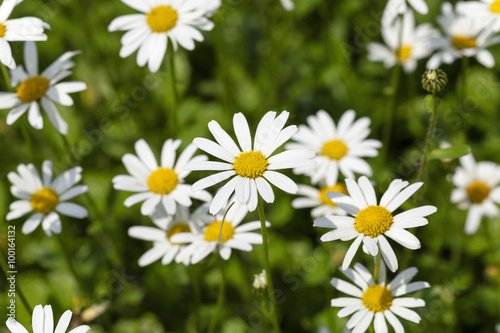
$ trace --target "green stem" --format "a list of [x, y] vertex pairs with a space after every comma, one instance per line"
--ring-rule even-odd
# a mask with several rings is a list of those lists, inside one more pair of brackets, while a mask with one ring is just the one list
[[[32, 314], [32, 309], [27, 300], [27, 299], [22, 291], [21, 287], [16, 283], [15, 289], [15, 293], [21, 300], [21, 302], [25, 308], [28, 314]], [[2, 256], [2, 262], [0, 266], [0, 270], [2, 271], [2, 275], [4, 275], [4, 281], [6, 281], [7, 277], [7, 273], [12, 270], [8, 270], [8, 263], [3, 253], [2, 252], [1, 258]], [[17, 283], [17, 278], [16, 281]]]
[[259, 195], [258, 202], [258, 212], [261, 224], [261, 229], [263, 241], [263, 250], [264, 268], [266, 272], [266, 276], [268, 288], [268, 293], [270, 304], [271, 316], [273, 323], [274, 332], [280, 332], [278, 316], [276, 305], [275, 294], [272, 280], [270, 264], [269, 265], [268, 242], [268, 236], [267, 231], [265, 214], [262, 199]]
[[65, 148], [71, 159], [74, 164], [78, 163], [79, 159], [79, 158], [72, 148], [71, 144], [70, 144], [68, 139], [66, 135], [61, 134], [62, 139], [64, 143]]
[[232, 102], [230, 93], [231, 89], [230, 79], [228, 71], [228, 65], [226, 61], [224, 46], [224, 37], [222, 32], [222, 28], [219, 24], [224, 20], [221, 19], [214, 29], [213, 34], [214, 45], [217, 59], [217, 75], [218, 79], [221, 84], [222, 92], [219, 94], [221, 99], [221, 103], [224, 107], [225, 111], [232, 116], [233, 112]]
[[12, 87], [10, 83], [10, 77], [8, 68], [5, 65], [1, 64], [0, 63], [1, 70], [4, 78], [5, 86], [7, 91], [13, 91]]
[[199, 312], [201, 301], [201, 291], [199, 281], [200, 283], [199, 276], [198, 267], [195, 265], [190, 265], [188, 268], [192, 287], [193, 285], [193, 307], [191, 313], [192, 320], [190, 326], [192, 326], [192, 330], [195, 332], [198, 332]]
[[378, 256], [377, 254], [376, 261], [374, 271], [374, 280], [377, 282], [375, 283], [379, 283], [379, 278], [381, 262], [381, 254], [379, 250]]
[[469, 58], [465, 56], [463, 57], [462, 58], [462, 71], [461, 80], [462, 78], [461, 97], [462, 101], [465, 101], [465, 99], [467, 95], [467, 84], [468, 74], [469, 62]]
[[400, 65], [393, 66], [391, 81], [391, 93], [386, 111], [385, 124], [383, 135], [383, 141], [382, 156], [381, 160], [385, 161], [388, 153], [392, 130], [394, 115], [395, 117], [395, 110], [396, 100], [399, 83], [401, 70]]
[[172, 138], [176, 138], [178, 134], [179, 124], [180, 126], [178, 115], [178, 100], [177, 83], [175, 69], [175, 56], [172, 44], [170, 44], [168, 49], [169, 67], [169, 74], [171, 94], [171, 106], [167, 109], [169, 109], [168, 120], [168, 126], [170, 129]]
[[220, 315], [223, 309], [224, 300], [225, 288], [225, 280], [224, 263], [222, 257], [218, 256], [219, 266], [220, 264], [221, 278], [221, 282], [219, 286], [219, 290], [218, 294], [216, 307], [216, 311], [214, 315], [211, 320], [208, 332], [211, 333], [215, 332], [217, 322]]

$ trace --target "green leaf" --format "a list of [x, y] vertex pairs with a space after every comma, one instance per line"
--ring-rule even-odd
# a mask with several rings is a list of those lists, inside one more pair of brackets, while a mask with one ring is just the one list
[[448, 148], [440, 149], [436, 149], [431, 152], [429, 156], [429, 159], [440, 159], [438, 160], [447, 159], [453, 159], [461, 157], [471, 152], [471, 148], [467, 145], [457, 145], [459, 146], [455, 146]]

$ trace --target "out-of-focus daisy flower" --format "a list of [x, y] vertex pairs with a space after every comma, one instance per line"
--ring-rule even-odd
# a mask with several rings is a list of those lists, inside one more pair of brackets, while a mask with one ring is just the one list
[[354, 178], [354, 172], [369, 176], [373, 173], [370, 165], [361, 157], [374, 157], [378, 156], [378, 150], [382, 145], [380, 141], [366, 138], [370, 133], [370, 119], [366, 117], [361, 118], [355, 121], [356, 114], [353, 110], [349, 110], [344, 113], [336, 125], [328, 113], [321, 109], [316, 115], [312, 115], [307, 118], [308, 126], [300, 125], [297, 133], [292, 137], [297, 143], [287, 144], [286, 149], [311, 149], [317, 153], [316, 160], [317, 164], [315, 168], [295, 168], [294, 172], [310, 176], [313, 184], [324, 181], [326, 185], [331, 187], [335, 185], [340, 171], [346, 178]]
[[144, 215], [151, 215], [159, 204], [163, 206], [168, 215], [173, 215], [176, 211], [176, 203], [189, 208], [192, 203], [191, 198], [208, 201], [212, 198], [207, 191], [195, 193], [191, 190], [191, 185], [185, 184], [184, 180], [191, 172], [184, 169], [188, 162], [206, 161], [207, 157], [203, 155], [192, 157], [198, 148], [190, 143], [179, 156], [176, 163], [176, 152], [182, 141], [169, 139], [165, 141], [161, 154], [161, 164], [158, 165], [156, 157], [145, 140], [141, 139], [135, 143], [136, 156], [132, 154], [125, 154], [122, 159], [125, 167], [131, 175], [118, 175], [113, 178], [113, 185], [116, 190], [120, 190], [139, 193], [130, 196], [124, 201], [124, 205], [128, 207], [143, 201], [140, 212]]
[[282, 5], [286, 11], [291, 11], [295, 9], [295, 5], [293, 1], [291, 0], [280, 0]]
[[495, 329], [497, 333], [500, 333], [500, 323], [496, 325]]
[[178, 43], [187, 50], [194, 50], [196, 41], [204, 41], [203, 36], [199, 30], [210, 31], [215, 25], [206, 17], [207, 11], [215, 9], [211, 4], [205, 5], [204, 1], [194, 0], [121, 0], [125, 4], [142, 13], [122, 16], [114, 19], [108, 27], [108, 31], [127, 31], [121, 39], [122, 47], [120, 51], [120, 57], [125, 58], [137, 50], [137, 64], [142, 67], [147, 63], [150, 71], [155, 72], [159, 69], [167, 49], [169, 39], [176, 51]]
[[485, 22], [485, 26], [493, 32], [498, 32], [500, 29], [500, 1], [496, 0], [481, 0], [479, 1], [461, 1], [457, 3], [457, 12], [463, 15], [474, 17]]
[[470, 235], [475, 233], [479, 227], [481, 220], [483, 216], [493, 217], [499, 215], [499, 210], [496, 204], [500, 204], [500, 166], [495, 163], [487, 161], [476, 162], [472, 154], [469, 154], [460, 158], [460, 162], [461, 166], [457, 167], [452, 179], [456, 188], [452, 191], [451, 200], [453, 203], [457, 203], [460, 209], [469, 209], [465, 225], [465, 232]]
[[338, 312], [338, 317], [342, 318], [352, 314], [346, 326], [354, 333], [364, 333], [368, 329], [372, 322], [376, 333], [388, 333], [387, 320], [393, 328], [395, 332], [400, 333], [404, 332], [404, 328], [397, 316], [416, 323], [420, 323], [421, 317], [409, 308], [424, 307], [426, 302], [422, 299], [402, 296], [431, 286], [426, 281], [410, 282], [419, 271], [413, 267], [405, 270], [397, 275], [391, 282], [386, 285], [385, 267], [381, 263], [379, 280], [376, 284], [372, 275], [363, 265], [356, 263], [353, 269], [342, 270], [342, 273], [356, 285], [336, 278], [331, 279], [331, 284], [338, 290], [351, 296], [332, 299], [331, 303], [332, 307], [339, 307], [343, 308]]
[[[182, 260], [187, 260], [183, 256], [187, 256], [192, 264], [198, 263], [210, 254], [218, 249], [219, 255], [225, 260], [229, 259], [233, 249], [249, 252], [253, 249], [252, 244], [262, 244], [262, 237], [259, 233], [249, 232], [261, 228], [260, 221], [254, 221], [239, 225], [248, 213], [246, 205], [235, 202], [228, 210], [224, 221], [222, 222], [226, 210], [230, 205], [223, 207], [224, 209], [214, 216], [210, 216], [204, 223], [201, 234], [192, 232], [188, 233], [180, 233], [172, 236], [170, 240], [177, 243], [190, 243], [180, 254]], [[200, 206], [207, 210], [208, 206]], [[270, 226], [269, 222], [266, 222], [266, 226]]]
[[10, 211], [6, 217], [7, 221], [19, 218], [31, 212], [36, 212], [27, 219], [22, 228], [23, 234], [28, 234], [32, 232], [42, 223], [42, 228], [49, 237], [54, 233], [59, 234], [62, 228], [60, 218], [58, 213], [80, 219], [86, 218], [88, 214], [86, 209], [80, 205], [66, 201], [75, 197], [88, 191], [87, 185], [73, 186], [81, 180], [82, 167], [75, 167], [62, 173], [53, 180], [52, 161], [45, 160], [42, 166], [42, 179], [33, 164], [24, 165], [20, 164], [17, 169], [18, 173], [12, 172], [8, 173], [8, 178], [12, 184], [11, 193], [17, 198], [21, 199], [10, 204]]
[[345, 211], [339, 207], [328, 198], [327, 193], [333, 191], [348, 194], [346, 187], [340, 183], [336, 183], [333, 187], [325, 186], [320, 187], [319, 189], [311, 186], [299, 184], [297, 194], [304, 197], [297, 198], [292, 201], [292, 207], [297, 209], [302, 208], [313, 208], [311, 211], [311, 216], [315, 218], [326, 215], [346, 215]]
[[441, 5], [442, 13], [437, 19], [440, 26], [445, 35], [431, 39], [431, 48], [438, 50], [427, 62], [427, 68], [438, 68], [442, 63], [449, 64], [463, 57], [475, 57], [479, 63], [488, 68], [494, 67], [495, 61], [493, 56], [486, 48], [500, 42], [500, 38], [494, 35], [491, 29], [488, 28], [485, 21], [469, 15], [463, 15], [456, 13], [453, 7], [448, 1]]
[[197, 138], [192, 142], [199, 148], [225, 162], [207, 161], [190, 163], [185, 167], [190, 170], [215, 170], [221, 172], [202, 179], [193, 184], [193, 191], [198, 191], [214, 185], [232, 177], [216, 194], [210, 206], [210, 213], [215, 214], [220, 211], [222, 207], [227, 206], [228, 199], [234, 191], [239, 202], [246, 204], [250, 211], [255, 211], [258, 201], [259, 194], [265, 202], [272, 203], [275, 197], [270, 183], [284, 191], [293, 194], [297, 192], [297, 186], [293, 180], [275, 170], [303, 167], [313, 167], [315, 164], [313, 160], [314, 152], [308, 149], [293, 149], [271, 156], [275, 150], [285, 143], [298, 130], [294, 124], [283, 129], [290, 113], [284, 111], [276, 118], [276, 112], [271, 111], [266, 113], [258, 125], [252, 148], [252, 141], [249, 127], [246, 119], [242, 113], [235, 114], [233, 118], [234, 130], [240, 146], [239, 148], [231, 137], [222, 128], [217, 121], [211, 121], [208, 126], [217, 143], [204, 138]]
[[419, 13], [425, 15], [428, 13], [428, 6], [424, 0], [389, 0], [384, 10], [382, 18], [382, 26], [387, 25], [393, 24], [396, 19], [399, 15], [403, 15], [410, 11], [408, 4], [412, 7]]
[[7, 20], [15, 6], [22, 2], [24, 0], [4, 0], [0, 6], [0, 62], [9, 68], [14, 69], [16, 65], [12, 55], [12, 51], [9, 42], [16, 41], [45, 41], [48, 39], [43, 29], [50, 29], [49, 25], [38, 18], [32, 17], [27, 17]]
[[222, 1], [220, 0], [208, 0], [205, 2], [205, 6], [206, 16], [209, 17], [213, 16], [218, 10], [221, 6], [222, 5]]
[[393, 24], [387, 25], [382, 25], [381, 30], [382, 36], [386, 45], [378, 43], [371, 43], [367, 45], [368, 53], [368, 60], [376, 62], [383, 62], [386, 68], [391, 68], [397, 64], [401, 64], [406, 72], [414, 72], [417, 66], [418, 60], [429, 56], [432, 52], [429, 41], [430, 36], [439, 36], [439, 32], [429, 24], [422, 24], [415, 28], [415, 19], [412, 11], [408, 11], [404, 15], [402, 19], [397, 19]]
[[[52, 309], [50, 305], [43, 306], [38, 304], [34, 309], [32, 317], [32, 325], [34, 333], [66, 333], [72, 317], [72, 311], [68, 310], [62, 315], [54, 331], [54, 321]], [[7, 319], [6, 324], [7, 328], [13, 333], [28, 333], [27, 329], [21, 324], [14, 319]], [[71, 333], [86, 333], [91, 330], [89, 326], [81, 325], [68, 332]]]
[[[178, 206], [175, 215], [167, 215], [164, 209], [161, 207], [154, 212], [151, 218], [157, 228], [145, 226], [134, 226], [128, 229], [129, 236], [138, 239], [155, 242], [152, 248], [142, 255], [138, 262], [141, 267], [146, 266], [160, 259], [163, 265], [169, 265], [174, 259], [177, 263], [181, 262], [179, 254], [187, 244], [173, 242], [170, 240], [173, 235], [184, 232], [191, 232], [195, 234], [201, 234], [200, 228], [201, 222], [213, 217], [209, 215], [206, 208], [200, 208], [192, 214], [189, 213], [189, 208], [182, 206]], [[182, 262], [185, 266], [189, 264], [189, 257], [184, 256]]]
[[357, 182], [351, 179], [346, 179], [346, 185], [350, 196], [337, 192], [328, 192], [328, 197], [336, 204], [352, 216], [325, 216], [314, 221], [314, 227], [335, 228], [321, 237], [322, 242], [338, 240], [347, 241], [355, 239], [345, 257], [342, 266], [344, 270], [348, 268], [358, 248], [363, 241], [363, 251], [375, 257], [380, 249], [382, 257], [387, 265], [394, 273], [397, 269], [398, 265], [397, 257], [385, 236], [410, 249], [414, 250], [420, 248], [420, 241], [412, 234], [404, 229], [417, 227], [429, 224], [425, 217], [437, 211], [435, 206], [424, 206], [416, 208], [394, 215], [393, 212], [398, 208], [424, 184], [416, 183], [411, 185], [407, 182], [397, 179], [392, 182], [378, 204], [374, 189], [368, 178], [361, 176]]
[[82, 91], [86, 89], [86, 83], [78, 81], [59, 82], [73, 73], [69, 70], [75, 65], [71, 58], [80, 52], [77, 51], [65, 53], [40, 74], [38, 68], [38, 54], [35, 42], [25, 42], [24, 55], [26, 71], [22, 65], [16, 67], [11, 73], [12, 75], [11, 79], [13, 87], [17, 89], [15, 93], [5, 92], [0, 92], [0, 109], [13, 108], [8, 114], [6, 121], [8, 125], [12, 125], [16, 121], [28, 110], [28, 120], [32, 127], [38, 130], [42, 128], [44, 122], [40, 110], [40, 104], [47, 115], [49, 120], [52, 124], [61, 134], [66, 135], [68, 131], [68, 126], [57, 110], [54, 102], [65, 106], [69, 106], [73, 105], [73, 101], [69, 94]]

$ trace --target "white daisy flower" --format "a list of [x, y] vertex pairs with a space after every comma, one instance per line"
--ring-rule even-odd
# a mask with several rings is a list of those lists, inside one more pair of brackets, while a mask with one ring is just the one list
[[347, 241], [355, 239], [347, 252], [342, 265], [344, 270], [348, 268], [362, 241], [364, 253], [376, 256], [380, 250], [382, 257], [387, 265], [394, 273], [398, 269], [398, 264], [397, 258], [385, 235], [407, 248], [414, 250], [420, 248], [420, 241], [412, 234], [404, 229], [417, 227], [429, 224], [425, 217], [437, 211], [435, 206], [424, 206], [416, 208], [394, 215], [393, 212], [398, 208], [421, 187], [424, 183], [416, 183], [411, 185], [407, 182], [397, 179], [392, 182], [378, 204], [374, 189], [368, 178], [361, 176], [357, 182], [351, 179], [346, 179], [346, 184], [349, 196], [336, 192], [328, 192], [328, 197], [336, 204], [352, 216], [336, 216], [332, 215], [319, 218], [314, 221], [314, 227], [335, 228], [321, 237], [322, 242], [338, 240]]
[[292, 201], [292, 207], [297, 209], [304, 208], [313, 208], [311, 211], [311, 216], [315, 218], [326, 215], [346, 215], [345, 211], [339, 207], [328, 198], [327, 193], [332, 192], [339, 192], [347, 195], [348, 193], [344, 184], [336, 183], [333, 187], [325, 186], [318, 188], [305, 185], [299, 184], [297, 194], [304, 197], [297, 198]]
[[122, 16], [114, 19], [108, 27], [108, 31], [127, 31], [121, 39], [122, 47], [120, 51], [120, 57], [125, 58], [137, 50], [137, 64], [141, 67], [147, 63], [150, 71], [155, 72], [159, 69], [167, 49], [169, 39], [176, 51], [178, 43], [187, 50], [192, 50], [196, 47], [194, 41], [203, 41], [204, 37], [198, 30], [211, 31], [215, 25], [206, 16], [208, 10], [213, 9], [213, 6], [207, 6], [203, 1], [195, 0], [121, 0], [125, 4], [142, 13]]
[[382, 18], [382, 26], [387, 25], [393, 24], [396, 19], [399, 15], [403, 15], [410, 11], [409, 8], [410, 6], [416, 11], [421, 14], [426, 15], [428, 12], [428, 6], [424, 0], [389, 0], [384, 10]]
[[379, 43], [370, 43], [367, 45], [368, 53], [368, 60], [376, 62], [383, 62], [386, 68], [390, 68], [398, 64], [402, 65], [406, 73], [414, 72], [417, 67], [418, 60], [429, 56], [432, 52], [429, 41], [430, 36], [439, 36], [439, 32], [429, 24], [422, 24], [415, 28], [415, 19], [412, 11], [408, 11], [404, 15], [402, 19], [396, 19], [394, 23], [389, 25], [383, 25], [381, 28], [381, 33], [386, 45]]
[[457, 167], [453, 176], [452, 180], [456, 188], [452, 191], [451, 198], [451, 202], [456, 203], [460, 209], [469, 209], [465, 225], [465, 232], [470, 235], [474, 234], [478, 229], [483, 216], [494, 217], [499, 215], [499, 210], [496, 204], [500, 204], [500, 166], [495, 163], [487, 161], [476, 162], [472, 154], [469, 154], [460, 158], [460, 162], [461, 166]]
[[[32, 321], [33, 333], [66, 333], [72, 317], [72, 311], [68, 310], [61, 316], [54, 332], [54, 321], [52, 309], [50, 305], [43, 306], [38, 304], [34, 309], [32, 317]], [[28, 330], [21, 324], [14, 319], [9, 318], [6, 322], [7, 327], [11, 333], [28, 333]], [[68, 332], [71, 333], [86, 333], [91, 330], [89, 326], [81, 325]]]
[[291, 0], [280, 0], [282, 5], [286, 11], [291, 11], [295, 9], [295, 5], [293, 1]]
[[162, 265], [167, 265], [174, 261], [178, 263], [183, 259], [182, 263], [189, 266], [189, 256], [183, 257], [179, 255], [187, 244], [172, 242], [171, 237], [176, 234], [186, 232], [191, 232], [194, 234], [200, 234], [201, 230], [200, 226], [202, 222], [207, 220], [207, 218], [213, 218], [208, 212], [206, 208], [200, 208], [192, 214], [189, 213], [189, 208], [182, 206], [178, 206], [175, 215], [167, 215], [166, 211], [161, 207], [154, 212], [151, 218], [157, 228], [145, 226], [134, 226], [128, 229], [129, 236], [138, 239], [155, 242], [153, 247], [141, 256], [138, 263], [142, 267], [146, 266], [160, 259], [161, 258]]
[[13, 108], [8, 114], [6, 121], [8, 125], [12, 125], [16, 121], [28, 110], [28, 120], [32, 127], [38, 130], [42, 129], [44, 121], [40, 111], [40, 105], [42, 106], [52, 124], [61, 134], [66, 135], [68, 131], [68, 126], [59, 113], [54, 102], [65, 106], [69, 106], [73, 105], [73, 100], [68, 94], [82, 91], [86, 89], [86, 84], [79, 81], [59, 82], [72, 74], [70, 70], [75, 65], [71, 58], [80, 52], [69, 52], [65, 53], [40, 74], [38, 68], [38, 54], [35, 42], [26, 42], [24, 49], [24, 56], [27, 73], [23, 66], [17, 66], [11, 73], [11, 79], [13, 87], [16, 88], [16, 92], [0, 92], [0, 109]]
[[496, 0], [481, 0], [479, 1], [461, 1], [457, 3], [457, 12], [463, 15], [474, 17], [479, 20], [483, 20], [492, 32], [496, 32], [500, 31], [500, 1]]
[[[234, 201], [234, 199], [229, 202], [235, 202], [226, 213], [227, 208], [231, 205], [226, 206], [215, 215], [210, 215], [206, 220], [201, 233], [192, 232], [188, 233], [179, 233], [172, 236], [170, 240], [177, 243], [189, 243], [180, 255], [182, 260], [189, 258], [191, 264], [196, 264], [218, 249], [219, 255], [225, 260], [229, 259], [233, 249], [249, 252], [253, 249], [253, 244], [262, 244], [262, 235], [251, 231], [261, 229], [260, 221], [254, 221], [239, 225], [248, 213], [246, 205]], [[199, 207], [208, 211], [207, 205]], [[226, 215], [225, 220], [221, 223], [225, 213]], [[270, 223], [266, 221], [266, 226], [269, 227]], [[204, 217], [208, 216], [205, 213]]]
[[136, 156], [132, 154], [125, 154], [122, 159], [123, 163], [130, 175], [118, 175], [113, 178], [113, 185], [116, 190], [120, 190], [139, 193], [129, 196], [124, 202], [126, 208], [143, 201], [140, 212], [144, 215], [151, 215], [159, 205], [163, 206], [168, 215], [173, 215], [176, 211], [176, 203], [189, 208], [192, 203], [191, 198], [207, 201], [211, 200], [211, 195], [205, 191], [194, 193], [191, 189], [191, 185], [185, 184], [184, 179], [191, 173], [185, 169], [185, 165], [190, 162], [206, 161], [207, 157], [203, 155], [192, 157], [197, 149], [193, 144], [188, 145], [175, 162], [176, 152], [183, 141], [170, 139], [166, 140], [161, 151], [161, 164], [158, 165], [156, 157], [145, 140], [141, 139], [135, 143]]
[[346, 178], [354, 178], [354, 172], [369, 176], [373, 175], [370, 165], [361, 157], [374, 157], [378, 156], [378, 150], [382, 145], [380, 141], [366, 138], [370, 133], [370, 119], [366, 117], [361, 118], [355, 121], [356, 114], [354, 110], [349, 110], [344, 113], [336, 125], [328, 113], [321, 109], [316, 115], [312, 115], [307, 118], [308, 126], [300, 125], [297, 134], [292, 138], [298, 143], [287, 144], [286, 149], [313, 149], [317, 154], [316, 160], [317, 164], [315, 168], [295, 168], [294, 173], [310, 175], [313, 185], [323, 181], [326, 185], [331, 187], [335, 185], [340, 171]]
[[487, 68], [492, 68], [495, 63], [494, 57], [486, 48], [491, 46], [500, 42], [500, 38], [494, 35], [491, 29], [486, 26], [487, 21], [481, 20], [469, 15], [463, 15], [456, 13], [453, 7], [448, 1], [441, 5], [442, 13], [437, 19], [440, 26], [445, 35], [431, 39], [431, 46], [438, 51], [428, 60], [427, 68], [438, 68], [443, 63], [450, 64], [463, 57], [475, 57], [477, 61]]
[[52, 181], [53, 175], [52, 162], [47, 160], [42, 163], [42, 179], [33, 164], [24, 165], [20, 164], [17, 169], [18, 173], [12, 172], [8, 173], [8, 178], [12, 184], [11, 191], [12, 195], [21, 200], [15, 201], [10, 205], [10, 211], [5, 218], [8, 221], [19, 218], [31, 212], [36, 212], [27, 219], [22, 228], [23, 234], [28, 234], [32, 232], [42, 223], [42, 228], [48, 236], [61, 233], [62, 226], [58, 213], [68, 216], [80, 219], [87, 217], [88, 213], [86, 209], [80, 205], [66, 201], [75, 197], [88, 191], [87, 185], [73, 186], [82, 179], [81, 173], [82, 167], [75, 167], [62, 173]]
[[238, 201], [247, 205], [248, 209], [253, 212], [256, 208], [259, 194], [267, 203], [272, 203], [275, 197], [270, 183], [284, 191], [293, 194], [297, 192], [297, 185], [288, 177], [274, 170], [302, 167], [313, 167], [315, 164], [313, 160], [314, 152], [308, 149], [293, 149], [271, 156], [275, 150], [285, 143], [298, 130], [294, 124], [283, 129], [290, 113], [283, 111], [277, 118], [274, 110], [266, 113], [259, 123], [255, 135], [253, 146], [249, 127], [245, 116], [241, 113], [235, 114], [233, 118], [234, 130], [240, 146], [239, 148], [233, 140], [216, 121], [211, 121], [208, 126], [217, 143], [204, 138], [195, 138], [193, 142], [199, 148], [225, 162], [207, 161], [191, 163], [185, 167], [190, 170], [216, 170], [221, 172], [202, 179], [193, 184], [193, 191], [198, 191], [214, 185], [232, 177], [216, 194], [210, 206], [210, 213], [215, 214], [227, 205], [228, 199], [234, 191]]
[[220, 0], [208, 0], [206, 1], [205, 2], [205, 6], [206, 16], [209, 17], [213, 16], [218, 10], [221, 6], [222, 5], [222, 1]]
[[422, 318], [417, 313], [409, 308], [424, 307], [426, 302], [420, 298], [404, 297], [399, 297], [431, 286], [426, 281], [410, 282], [418, 272], [416, 267], [409, 268], [398, 274], [391, 282], [386, 285], [386, 276], [385, 267], [382, 263], [380, 270], [379, 283], [375, 283], [373, 275], [363, 265], [356, 263], [353, 269], [342, 270], [342, 273], [355, 284], [334, 278], [330, 281], [334, 288], [352, 297], [333, 298], [331, 302], [332, 307], [342, 307], [337, 316], [342, 318], [352, 314], [346, 326], [354, 333], [365, 333], [373, 321], [375, 333], [384, 333], [388, 332], [387, 320], [396, 333], [401, 333], [405, 332], [404, 328], [397, 316], [418, 324]]
[[14, 7], [24, 0], [4, 0], [0, 6], [0, 62], [11, 69], [15, 68], [16, 64], [12, 56], [12, 51], [9, 42], [16, 41], [47, 41], [47, 36], [44, 32], [44, 29], [50, 29], [49, 25], [38, 18], [32, 17], [27, 17], [9, 20], [8, 19]]

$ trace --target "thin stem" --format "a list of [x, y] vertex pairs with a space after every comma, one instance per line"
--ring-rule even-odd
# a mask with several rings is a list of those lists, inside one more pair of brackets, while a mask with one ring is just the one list
[[381, 156], [382, 154], [382, 162], [387, 158], [387, 153], [389, 149], [393, 124], [393, 120], [395, 115], [395, 110], [396, 100], [399, 83], [401, 70], [400, 65], [393, 66], [391, 81], [391, 93], [386, 111], [385, 125], [383, 135], [383, 146]]
[[[15, 293], [21, 300], [21, 302], [25, 308], [28, 314], [31, 314], [32, 310], [32, 309], [27, 300], [27, 299], [22, 291], [21, 287], [16, 283], [15, 288]], [[7, 274], [12, 274], [8, 272], [11, 272], [8, 267], [8, 263], [3, 253], [2, 252], [1, 258], [2, 256], [2, 262], [0, 266], [0, 271], [1, 269], [3, 276], [4, 274], [4, 282], [8, 278]], [[17, 274], [17, 270], [16, 273], [12, 273], [13, 274]]]
[[12, 87], [10, 83], [10, 77], [8, 68], [5, 65], [1, 64], [1, 68], [2, 74], [3, 75], [6, 88], [7, 91], [13, 91]]
[[169, 44], [169, 52], [168, 56], [169, 60], [169, 74], [171, 94], [171, 104], [168, 110], [169, 110], [167, 122], [171, 132], [171, 137], [176, 138], [178, 134], [179, 125], [178, 110], [178, 100], [177, 83], [175, 69], [175, 56], [172, 44]]
[[215, 332], [216, 325], [219, 317], [223, 309], [224, 300], [225, 288], [225, 280], [224, 263], [222, 257], [218, 256], [219, 257], [218, 259], [220, 267], [221, 275], [221, 282], [219, 286], [219, 290], [218, 294], [216, 307], [216, 311], [214, 315], [211, 320], [208, 332], [211, 333]]
[[469, 62], [469, 58], [465, 56], [463, 57], [462, 58], [462, 64], [461, 62], [462, 67], [461, 69], [462, 73], [461, 77], [462, 81], [461, 90], [461, 98], [464, 102], [467, 95], [467, 84], [468, 74]]
[[268, 244], [268, 238], [267, 231], [265, 214], [263, 205], [261, 197], [259, 195], [258, 202], [258, 212], [261, 224], [261, 229], [263, 241], [263, 249], [264, 269], [265, 269], [268, 288], [268, 293], [270, 304], [271, 316], [273, 323], [273, 327], [275, 332], [280, 332], [278, 317], [278, 313], [276, 307], [275, 293], [272, 280], [270, 264], [269, 265]]
[[190, 275], [191, 284], [193, 287], [193, 295], [192, 299], [193, 299], [191, 315], [192, 319], [190, 325], [195, 333], [198, 331], [199, 314], [199, 310], [201, 302], [201, 294], [199, 274], [198, 267], [195, 265], [191, 265], [188, 267], [189, 277]]
[[374, 271], [374, 279], [376, 282], [377, 283], [379, 282], [379, 278], [381, 262], [381, 254], [379, 250], [377, 257], [376, 258], [376, 259]]
[[74, 164], [78, 163], [79, 158], [76, 153], [72, 148], [71, 144], [70, 144], [68, 139], [65, 135], [61, 134], [65, 147], [65, 148], [71, 159]]

